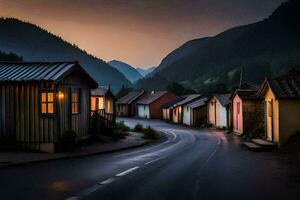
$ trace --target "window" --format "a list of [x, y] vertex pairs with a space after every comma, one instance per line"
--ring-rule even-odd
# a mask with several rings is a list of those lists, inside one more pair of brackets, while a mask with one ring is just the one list
[[79, 89], [72, 89], [72, 114], [78, 114], [79, 112]]
[[44, 114], [53, 114], [54, 112], [54, 91], [48, 90], [50, 91], [42, 91], [41, 94], [41, 113]]

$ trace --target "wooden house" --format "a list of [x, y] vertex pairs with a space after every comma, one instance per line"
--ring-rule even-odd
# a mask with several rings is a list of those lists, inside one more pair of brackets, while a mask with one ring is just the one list
[[230, 100], [231, 94], [218, 94], [220, 95], [215, 95], [210, 97], [208, 100], [207, 106], [208, 112], [207, 110], [208, 118], [207, 116], [208, 122], [208, 123], [215, 126], [216, 127], [220, 128], [224, 128], [228, 129], [230, 126], [230, 110], [231, 98]]
[[264, 108], [265, 118], [265, 136], [267, 140], [277, 143], [279, 147], [284, 144], [294, 135], [300, 131], [300, 75], [296, 76], [289, 76], [270, 79], [266, 79], [263, 83], [258, 93], [259, 97], [263, 98], [265, 104]]
[[163, 119], [167, 121], [172, 121], [173, 115], [173, 108], [174, 108], [173, 106], [177, 103], [185, 99], [184, 95], [174, 99], [165, 103], [166, 104], [162, 104], [161, 107], [163, 114]]
[[178, 123], [182, 124], [185, 117], [184, 118], [183, 106], [196, 100], [202, 97], [198, 94], [194, 94], [192, 95], [186, 95], [182, 101], [180, 101], [173, 105], [172, 120], [173, 123]]
[[106, 113], [111, 114], [115, 114], [116, 112], [116, 100], [115, 96], [111, 92], [109, 87], [101, 86], [96, 89], [91, 90], [91, 111], [93, 112], [98, 111], [102, 111], [102, 110]]
[[248, 134], [254, 131], [254, 127], [262, 126], [263, 120], [263, 105], [261, 99], [257, 98], [257, 89], [238, 89], [233, 93], [232, 98], [232, 117], [233, 123], [232, 121], [233, 126], [232, 128], [235, 133], [241, 134], [248, 133]]
[[142, 118], [153, 119], [162, 119], [162, 112], [161, 105], [177, 97], [173, 93], [165, 91], [151, 91], [153, 92], [147, 94], [143, 97], [137, 102], [138, 108], [138, 117]]
[[190, 126], [197, 127], [199, 127], [207, 123], [207, 108], [206, 103], [208, 99], [206, 97], [202, 97], [202, 98], [187, 104], [183, 106], [183, 124]]
[[116, 104], [117, 108], [117, 116], [124, 117], [132, 117], [137, 116], [137, 103], [142, 97], [145, 93], [144, 89], [140, 91], [134, 91], [130, 92], [126, 95], [118, 100], [117, 100]]
[[66, 62], [44, 63], [39, 62], [29, 63], [10, 63], [4, 62], [0, 64], [0, 140], [13, 139], [24, 147], [49, 152], [54, 152], [56, 147], [65, 132], [69, 130], [75, 130], [78, 141], [89, 137], [90, 98], [90, 89], [99, 87], [97, 82], [89, 76], [87, 72], [76, 62]]

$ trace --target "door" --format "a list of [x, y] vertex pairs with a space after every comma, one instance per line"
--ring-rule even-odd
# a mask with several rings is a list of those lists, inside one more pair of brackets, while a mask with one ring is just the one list
[[271, 141], [274, 141], [274, 127], [273, 110], [273, 100], [269, 100], [271, 101], [267, 101], [267, 126], [266, 124], [267, 130], [267, 139]]

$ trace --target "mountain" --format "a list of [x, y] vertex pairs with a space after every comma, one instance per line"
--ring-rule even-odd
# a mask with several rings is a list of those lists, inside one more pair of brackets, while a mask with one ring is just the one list
[[116, 60], [113, 60], [108, 62], [108, 64], [109, 64], [120, 72], [132, 83], [133, 83], [142, 78], [143, 78], [141, 74], [133, 67], [126, 63]]
[[136, 68], [137, 71], [144, 77], [145, 77], [152, 72], [153, 72], [156, 67], [151, 67], [146, 69], [140, 68]]
[[173, 82], [178, 82], [187, 87], [203, 92], [212, 93], [217, 88], [229, 88], [234, 85], [238, 84], [241, 70], [243, 68], [243, 80], [255, 84], [260, 84], [266, 76], [274, 76], [282, 74], [286, 72], [294, 66], [300, 63], [300, 28], [298, 20], [300, 19], [300, 1], [296, 0], [290, 0], [276, 9], [271, 16], [266, 19], [259, 22], [243, 26], [236, 27], [228, 30], [213, 37], [209, 37], [197, 39], [188, 42], [172, 52], [164, 58], [158, 68], [154, 70], [153, 76], [147, 78], [140, 81], [135, 86], [139, 88], [151, 89], [165, 88]]
[[22, 56], [24, 61], [79, 61], [80, 63], [95, 80], [101, 85], [110, 85], [113, 90], [117, 90], [123, 85], [131, 85], [131, 83], [118, 71], [100, 59], [95, 57], [80, 49], [76, 46], [71, 44], [41, 28], [35, 25], [15, 19], [9, 18], [0, 18], [0, 51], [7, 52], [13, 52]]

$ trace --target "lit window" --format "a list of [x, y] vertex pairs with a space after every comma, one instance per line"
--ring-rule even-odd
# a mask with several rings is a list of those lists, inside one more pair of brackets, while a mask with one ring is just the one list
[[77, 89], [73, 89], [72, 92], [72, 114], [76, 114], [79, 113], [79, 90]]
[[54, 112], [54, 92], [52, 91], [42, 91], [41, 94], [41, 113], [44, 114], [53, 114]]

